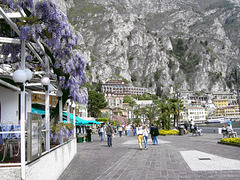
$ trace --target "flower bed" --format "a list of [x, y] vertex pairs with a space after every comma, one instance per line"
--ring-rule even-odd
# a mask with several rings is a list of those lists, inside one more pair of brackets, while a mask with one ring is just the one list
[[179, 135], [179, 130], [159, 130], [159, 135]]
[[240, 146], [240, 138], [223, 138], [217, 143], [230, 145]]

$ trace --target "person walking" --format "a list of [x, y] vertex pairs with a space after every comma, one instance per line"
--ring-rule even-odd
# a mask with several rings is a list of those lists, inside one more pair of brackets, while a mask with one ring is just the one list
[[141, 124], [137, 126], [139, 127], [136, 128], [136, 132], [138, 137], [138, 141], [140, 150], [142, 150], [142, 146], [143, 136], [143, 132]]
[[91, 142], [91, 139], [92, 129], [88, 126], [86, 131], [87, 135], [87, 142]]
[[127, 136], [129, 136], [129, 131], [130, 133], [131, 127], [129, 123], [126, 128], [127, 130]]
[[190, 131], [192, 134], [194, 127], [195, 123], [191, 118], [190, 125]]
[[103, 137], [104, 139], [104, 125], [101, 125], [100, 129], [99, 130], [100, 135], [101, 139], [101, 143], [102, 142], [104, 141]]
[[154, 130], [154, 125], [152, 123], [150, 130], [150, 131], [152, 142], [154, 142], [154, 138], [153, 134]]
[[188, 131], [188, 127], [189, 125], [188, 121], [185, 121], [184, 125], [186, 132]]
[[122, 135], [122, 131], [123, 129], [121, 125], [119, 125], [117, 129], [119, 133], [120, 138]]
[[127, 136], [127, 125], [125, 123], [124, 128], [125, 136]]
[[137, 135], [136, 134], [136, 125], [134, 123], [132, 126], [133, 132], [133, 136]]
[[147, 126], [145, 125], [143, 125], [143, 137], [145, 148], [146, 151], [148, 148], [147, 143], [149, 131]]
[[106, 130], [107, 138], [108, 140], [107, 139], [108, 147], [112, 147], [112, 142], [113, 128], [111, 123], [107, 125]]
[[159, 133], [157, 125], [154, 125], [153, 132], [152, 131], [153, 141], [153, 145], [158, 145], [158, 137]]

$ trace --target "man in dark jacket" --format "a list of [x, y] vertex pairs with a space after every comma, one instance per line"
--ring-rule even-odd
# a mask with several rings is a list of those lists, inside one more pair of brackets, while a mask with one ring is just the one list
[[92, 131], [90, 127], [88, 126], [86, 131], [87, 135], [87, 142], [91, 142], [91, 137]]
[[151, 134], [152, 134], [153, 140], [153, 145], [158, 145], [158, 137], [159, 133], [157, 125], [154, 125], [154, 127]]
[[107, 143], [108, 141], [108, 147], [112, 147], [112, 139], [113, 129], [112, 124], [108, 124], [106, 128], [106, 132], [108, 139]]

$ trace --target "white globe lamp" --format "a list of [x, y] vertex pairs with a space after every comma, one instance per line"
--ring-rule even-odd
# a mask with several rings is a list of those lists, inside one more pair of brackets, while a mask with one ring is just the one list
[[32, 78], [32, 71], [29, 69], [25, 68], [25, 72], [27, 75], [27, 81], [30, 81]]
[[24, 83], [27, 79], [27, 75], [25, 71], [20, 69], [18, 70], [16, 70], [13, 74], [13, 78], [14, 82], [19, 83]]
[[47, 77], [42, 77], [41, 82], [42, 85], [44, 86], [48, 86], [50, 83], [50, 79]]
[[50, 83], [50, 79], [49, 78], [45, 76], [46, 77], [42, 77], [41, 82], [41, 84], [46, 88], [44, 89], [48, 90], [48, 86]]
[[60, 88], [59, 90], [58, 88], [58, 90], [56, 94], [58, 97], [62, 97], [63, 93]]

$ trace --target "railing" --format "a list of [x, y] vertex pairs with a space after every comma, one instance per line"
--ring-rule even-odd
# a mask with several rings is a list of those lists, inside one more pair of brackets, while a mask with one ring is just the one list
[[[7, 124], [5, 125], [0, 125], [0, 167], [13, 166], [19, 166], [21, 165], [20, 160], [21, 138], [21, 129], [20, 125]], [[41, 130], [40, 139], [40, 145], [39, 145], [41, 149], [39, 156], [36, 158], [38, 158], [48, 153], [72, 140], [74, 138], [73, 133], [74, 135], [73, 129], [71, 130], [67, 129], [66, 127], [61, 125], [61, 127], [59, 131], [54, 133], [51, 131], [52, 132], [50, 138], [51, 136], [50, 150], [46, 152], [46, 130], [44, 129]], [[25, 131], [26, 137], [25, 135], [26, 140], [25, 141], [27, 145], [27, 147], [28, 145], [30, 134], [28, 134], [28, 131]], [[28, 156], [26, 157], [29, 157], [29, 148], [33, 148], [32, 147], [28, 147], [26, 151]], [[30, 162], [29, 159], [25, 162], [28, 163]], [[36, 134], [36, 136], [40, 136], [38, 135]]]

